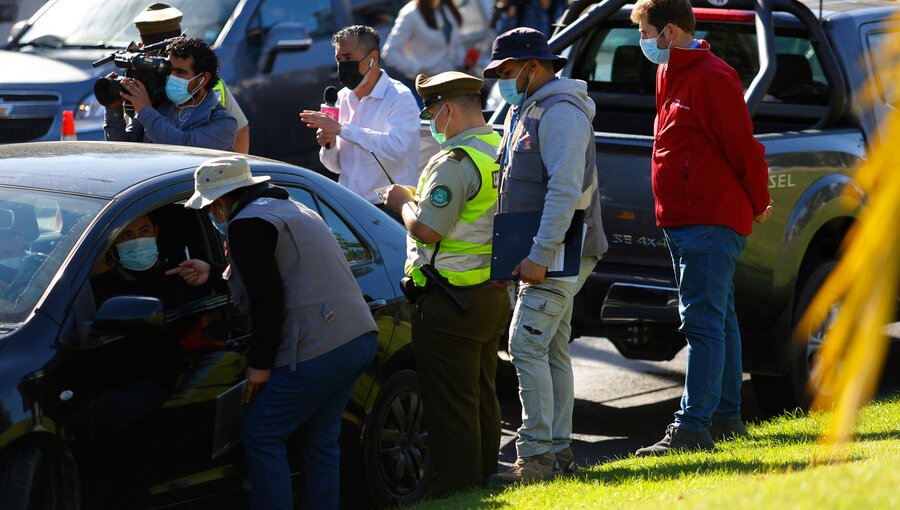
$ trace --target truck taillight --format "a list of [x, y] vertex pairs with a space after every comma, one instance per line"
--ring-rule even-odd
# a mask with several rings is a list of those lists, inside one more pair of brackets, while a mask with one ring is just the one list
[[722, 9], [702, 7], [694, 7], [693, 11], [696, 19], [706, 21], [721, 21], [744, 22], [752, 22], [755, 18], [755, 13], [750, 11], [731, 9]]

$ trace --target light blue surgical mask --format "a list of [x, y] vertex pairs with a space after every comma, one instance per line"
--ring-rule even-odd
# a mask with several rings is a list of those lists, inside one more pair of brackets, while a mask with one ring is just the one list
[[125, 268], [134, 271], [143, 271], [151, 268], [158, 261], [158, 250], [155, 237], [142, 237], [116, 244], [119, 262]]
[[226, 236], [227, 222], [222, 223], [218, 222], [212, 213], [209, 213], [208, 215], [213, 225], [221, 234], [224, 238]]
[[446, 129], [449, 122], [449, 117], [444, 127], [444, 133], [438, 132], [436, 126], [436, 121], [441, 112], [447, 104], [445, 103], [432, 118], [430, 122], [430, 129], [432, 137], [440, 144], [444, 144], [446, 141]]
[[167, 77], [165, 88], [166, 95], [173, 104], [180, 105], [190, 101], [199, 90], [202, 85], [202, 80], [200, 85], [192, 91], [189, 91], [190, 81], [197, 77], [191, 78], [190, 80], [186, 79], [171, 75]]
[[655, 64], [663, 64], [667, 63], [669, 59], [670, 49], [660, 49], [658, 46], [658, 40], [662, 33], [661, 31], [660, 33], [655, 39], [641, 39], [639, 42], [642, 52], [648, 60]]
[[518, 78], [527, 66], [527, 62], [520, 70], [515, 78], [499, 80], [499, 91], [502, 98], [511, 105], [520, 106], [524, 102], [525, 92], [519, 92], [518, 89], [517, 82]]

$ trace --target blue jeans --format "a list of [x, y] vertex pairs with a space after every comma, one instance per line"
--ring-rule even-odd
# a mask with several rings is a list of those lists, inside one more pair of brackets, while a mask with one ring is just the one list
[[733, 277], [736, 263], [743, 250], [747, 238], [726, 227], [705, 225], [669, 228], [664, 231], [672, 258], [679, 295], [680, 331], [686, 336], [688, 347], [686, 378], [680, 409], [675, 414], [675, 426], [690, 431], [703, 431], [708, 429], [713, 419], [740, 419], [742, 373], [740, 332], [734, 306], [734, 292]]
[[287, 366], [273, 369], [269, 379], [253, 398], [241, 427], [241, 439], [244, 445], [248, 479], [250, 483], [249, 496], [251, 508], [257, 510], [292, 510], [291, 475], [288, 458], [287, 441], [298, 430], [301, 438], [300, 445], [301, 496], [303, 508], [326, 509], [337, 509], [339, 504], [339, 438], [342, 414], [358, 378], [373, 360], [377, 346], [377, 333], [373, 331], [360, 336], [345, 344], [313, 359], [298, 363], [294, 372]]

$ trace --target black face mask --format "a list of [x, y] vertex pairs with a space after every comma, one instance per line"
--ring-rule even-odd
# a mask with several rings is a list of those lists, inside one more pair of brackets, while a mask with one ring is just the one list
[[[354, 90], [360, 85], [364, 78], [364, 73], [359, 73], [359, 65], [361, 61], [342, 61], [338, 62], [338, 78], [341, 83], [349, 89]], [[371, 68], [371, 63], [369, 67]]]

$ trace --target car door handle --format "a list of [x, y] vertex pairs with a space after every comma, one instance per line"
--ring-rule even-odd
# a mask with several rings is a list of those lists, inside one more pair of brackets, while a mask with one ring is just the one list
[[367, 303], [370, 310], [373, 313], [387, 306], [387, 301], [383, 299], [376, 299], [368, 302]]

